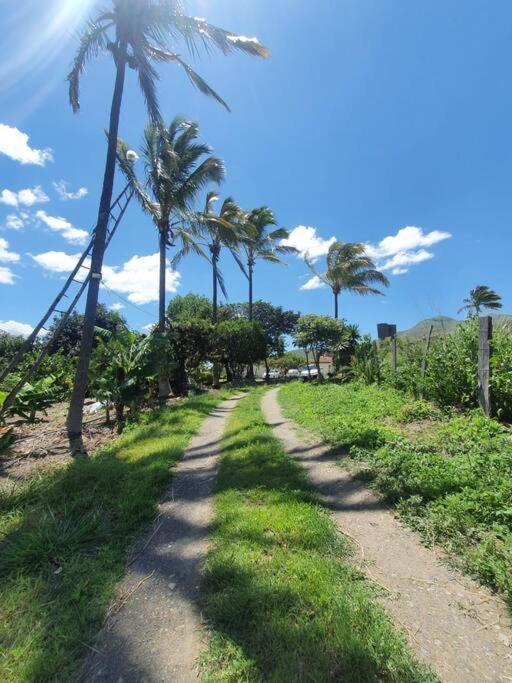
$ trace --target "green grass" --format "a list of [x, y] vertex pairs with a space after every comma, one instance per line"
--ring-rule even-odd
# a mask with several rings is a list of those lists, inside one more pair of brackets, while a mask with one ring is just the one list
[[502, 592], [512, 608], [512, 445], [510, 431], [495, 421], [486, 418], [476, 411], [453, 416], [442, 412], [426, 402], [414, 402], [402, 393], [390, 388], [354, 384], [318, 386], [294, 383], [282, 388], [280, 398], [285, 414], [304, 426], [317, 432], [329, 443], [342, 447], [353, 459], [364, 461], [369, 467], [365, 474], [390, 503], [394, 504], [405, 521], [420, 532], [427, 544], [442, 544], [463, 568], [484, 583]]
[[121, 438], [88, 459], [74, 462], [68, 466], [34, 475], [28, 482], [8, 492], [0, 492], [0, 681], [75, 681], [76, 668], [86, 643], [90, 642], [104, 618], [118, 581], [123, 576], [127, 547], [142, 526], [154, 518], [157, 502], [170, 480], [172, 468], [204, 418], [225, 394], [205, 395], [185, 401], [172, 408], [145, 415], [140, 424], [127, 431]]
[[257, 390], [243, 400], [230, 418], [224, 440], [215, 504], [216, 513], [212, 547], [208, 557], [203, 588], [203, 608], [209, 624], [211, 635], [203, 671], [208, 681], [252, 682], [261, 681], [341, 681], [348, 682], [396, 681], [412, 683], [438, 680], [413, 660], [400, 633], [394, 629], [376, 599], [376, 593], [351, 562], [351, 548], [337, 533], [329, 516], [323, 509], [299, 465], [287, 456], [264, 421], [258, 404], [263, 391]]

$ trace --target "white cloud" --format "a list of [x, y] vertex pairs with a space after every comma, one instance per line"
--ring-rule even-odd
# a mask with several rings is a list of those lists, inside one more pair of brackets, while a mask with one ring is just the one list
[[150, 323], [141, 327], [141, 330], [146, 332], [150, 332], [156, 327], [156, 323]]
[[35, 149], [30, 147], [28, 143], [30, 137], [18, 129], [4, 124], [0, 124], [0, 152], [6, 155], [12, 159], [18, 161], [22, 164], [33, 164], [43, 166], [49, 161], [53, 160], [52, 149]]
[[125, 308], [125, 306], [121, 303], [115, 303], [109, 306], [109, 310], [111, 310], [117, 312]]
[[281, 241], [282, 246], [290, 246], [296, 248], [298, 252], [298, 256], [303, 259], [307, 257], [313, 261], [317, 260], [321, 256], [327, 254], [330, 246], [337, 240], [334, 236], [327, 240], [318, 236], [316, 228], [301, 225], [291, 230], [288, 238]]
[[31, 325], [12, 320], [7, 321], [0, 321], [0, 330], [1, 330], [15, 336], [21, 336], [26, 337], [33, 331], [33, 327]]
[[21, 216], [14, 214], [10, 214], [6, 217], [5, 224], [5, 229], [20, 230], [24, 227], [24, 221]]
[[62, 217], [52, 216], [48, 215], [45, 211], [40, 210], [36, 212], [36, 217], [52, 230], [61, 234], [64, 239], [74, 244], [84, 244], [89, 236], [87, 231], [74, 227], [68, 220]]
[[407, 226], [397, 231], [395, 235], [388, 236], [375, 245], [365, 243], [366, 253], [375, 260], [379, 269], [384, 270], [391, 270], [392, 274], [397, 275], [407, 273], [410, 266], [435, 258], [434, 254], [426, 249], [441, 241], [451, 238], [451, 233], [435, 230], [424, 235], [422, 228], [411, 226]]
[[315, 275], [315, 276], [311, 277], [307, 282], [300, 287], [300, 290], [312, 290], [321, 288], [325, 286], [325, 284], [319, 277]]
[[[113, 268], [105, 266], [103, 270], [103, 277], [105, 285], [115, 291], [126, 295], [129, 301], [135, 304], [146, 304], [158, 300], [159, 253], [146, 256], [134, 256], [120, 267]], [[172, 293], [176, 292], [180, 283], [180, 273], [167, 268], [166, 290]]]
[[[121, 294], [127, 295], [128, 300], [135, 304], [146, 304], [158, 300], [158, 291], [159, 253], [146, 256], [134, 256], [121, 266], [112, 267], [107, 265], [103, 266], [103, 282], [109, 288]], [[31, 255], [32, 259], [47, 271], [55, 273], [69, 273], [75, 265], [80, 255], [54, 251], [49, 251], [39, 254]], [[168, 292], [175, 293], [180, 285], [180, 272], [174, 271], [167, 268], [166, 287]], [[84, 265], [89, 266], [88, 260]]]
[[13, 273], [10, 268], [4, 267], [0, 267], [0, 284], [13, 285], [15, 281], [15, 277]]
[[12, 262], [10, 263], [19, 262], [20, 258], [19, 254], [12, 252], [8, 251], [9, 243], [4, 239], [0, 237], [0, 263], [6, 263]]
[[[60, 251], [49, 251], [34, 255], [31, 254], [32, 259], [45, 270], [49, 271], [49, 272], [61, 274], [61, 273], [68, 274], [72, 271], [80, 257], [82, 254], [70, 254]], [[89, 267], [91, 261], [85, 261], [84, 266]], [[86, 273], [85, 268], [82, 273]]]
[[61, 200], [65, 201], [68, 200], [78, 200], [84, 197], [88, 194], [88, 189], [85, 187], [80, 187], [77, 191], [73, 192], [67, 191], [68, 184], [65, 180], [61, 180], [57, 182], [53, 182], [53, 186]]
[[9, 206], [18, 207], [19, 205], [28, 206], [32, 206], [38, 203], [45, 203], [49, 201], [49, 198], [39, 185], [35, 187], [23, 189], [18, 192], [12, 191], [4, 188], [0, 194], [0, 202]]

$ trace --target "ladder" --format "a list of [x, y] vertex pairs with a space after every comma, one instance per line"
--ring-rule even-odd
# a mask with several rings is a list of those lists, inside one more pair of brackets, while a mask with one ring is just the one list
[[[46, 312], [4, 370], [0, 374], [0, 384], [9, 376], [18, 365], [26, 352], [33, 348], [37, 336], [54, 313], [60, 313], [61, 317], [53, 331], [45, 341], [37, 357], [6, 397], [0, 409], [0, 418], [11, 403], [23, 386], [40, 366], [51, 345], [59, 335], [74, 309], [87, 286], [91, 277], [90, 266], [86, 263], [92, 252], [95, 227], [91, 232], [92, 236], [85, 250], [80, 257], [71, 273]], [[120, 223], [133, 196], [133, 190], [128, 183], [111, 205], [109, 215], [109, 226], [107, 230], [105, 249], [107, 249]], [[68, 293], [74, 282], [80, 285], [67, 309], [63, 311], [56, 309], [63, 298], [68, 298]], [[82, 281], [76, 278], [81, 269], [88, 272]]]

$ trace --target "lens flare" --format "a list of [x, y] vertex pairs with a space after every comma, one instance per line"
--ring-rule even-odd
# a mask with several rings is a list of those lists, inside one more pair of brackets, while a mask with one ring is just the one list
[[[3, 31], [5, 41], [2, 47], [3, 58], [0, 65], [0, 88], [2, 92], [24, 87], [29, 81], [32, 91], [31, 101], [40, 101], [60, 82], [65, 78], [72, 54], [71, 45], [75, 44], [77, 31], [96, 4], [95, 0], [52, 0], [43, 3], [38, 0], [28, 0], [28, 2], [14, 3], [8, 8]], [[39, 77], [40, 85], [33, 89], [33, 84]], [[24, 104], [24, 111], [30, 106], [27, 100]]]

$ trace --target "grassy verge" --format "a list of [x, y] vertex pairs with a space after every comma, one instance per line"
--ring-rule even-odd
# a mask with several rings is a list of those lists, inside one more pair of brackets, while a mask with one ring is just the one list
[[77, 461], [66, 467], [37, 474], [26, 483], [8, 492], [0, 492], [0, 681], [72, 681], [81, 653], [100, 625], [124, 570], [127, 547], [142, 525], [153, 518], [157, 501], [169, 482], [171, 470], [203, 419], [225, 394], [208, 394], [182, 402], [174, 407], [144, 416], [142, 423], [128, 431], [118, 440], [86, 461]]
[[400, 392], [389, 388], [353, 384], [316, 386], [296, 383], [283, 387], [279, 395], [286, 415], [320, 434], [326, 441], [344, 448], [351, 457], [367, 464], [366, 474], [388, 501], [396, 505], [402, 517], [421, 533], [427, 544], [442, 544], [465, 569], [484, 583], [502, 592], [512, 608], [512, 444], [510, 430], [476, 412], [459, 415], [444, 414], [428, 403], [413, 402]]
[[209, 554], [203, 590], [203, 605], [211, 631], [210, 645], [204, 661], [205, 677], [213, 681], [344, 681], [348, 682], [397, 681], [412, 683], [436, 680], [434, 676], [415, 663], [399, 633], [391, 626], [383, 610], [375, 601], [376, 594], [350, 562], [350, 548], [338, 535], [328, 514], [322, 509], [301, 468], [287, 456], [263, 420], [258, 403], [262, 393], [259, 389], [243, 400], [230, 419], [225, 436], [215, 504], [216, 518], [212, 548]]

